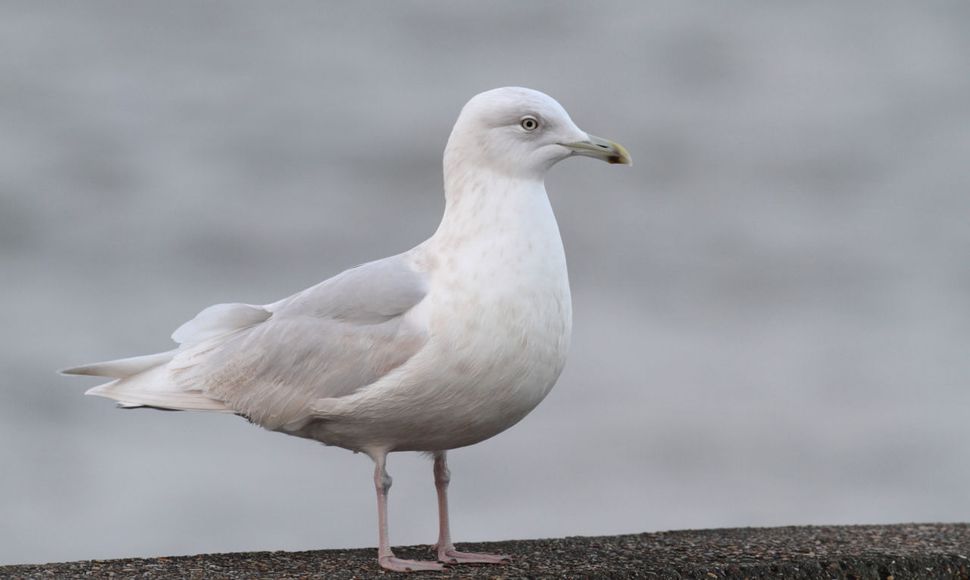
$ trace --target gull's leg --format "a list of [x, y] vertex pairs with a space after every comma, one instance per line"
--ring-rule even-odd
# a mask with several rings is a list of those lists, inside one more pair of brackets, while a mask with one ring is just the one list
[[437, 551], [437, 559], [448, 564], [472, 563], [505, 564], [511, 561], [509, 556], [477, 553], [460, 552], [456, 550], [451, 540], [449, 523], [447, 489], [450, 481], [450, 472], [447, 465], [445, 450], [434, 454], [434, 474], [437, 493], [439, 516], [439, 537], [435, 547]]
[[378, 557], [379, 563], [383, 568], [394, 571], [402, 572], [426, 570], [444, 570], [443, 564], [433, 561], [421, 561], [401, 559], [396, 557], [390, 548], [388, 536], [387, 509], [387, 497], [392, 481], [385, 468], [386, 458], [386, 452], [380, 452], [373, 456], [375, 463], [374, 481], [378, 500], [379, 535], [379, 546]]

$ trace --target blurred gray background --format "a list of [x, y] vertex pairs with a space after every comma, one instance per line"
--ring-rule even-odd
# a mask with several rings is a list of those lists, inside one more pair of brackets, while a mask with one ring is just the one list
[[[571, 358], [556, 390], [526, 421], [488, 442], [452, 453], [454, 532], [460, 541], [728, 526], [970, 520], [970, 8], [963, 2], [703, 3], [699, 2], [519, 3], [126, 2], [20, 2], [0, 6], [0, 489], [0, 563], [226, 551], [371, 546], [377, 541], [370, 459], [256, 428], [233, 416], [117, 410], [108, 401], [80, 396], [98, 381], [55, 376], [65, 366], [168, 349], [170, 331], [212, 302], [271, 302], [358, 263], [408, 249], [432, 233], [443, 209], [439, 157], [462, 103], [478, 91], [510, 84], [539, 88], [560, 100], [581, 127], [627, 145], [637, 164], [631, 169], [572, 159], [555, 168], [548, 181], [570, 262], [576, 320]], [[394, 544], [434, 542], [436, 527], [430, 462], [417, 454], [392, 456], [391, 534]]]

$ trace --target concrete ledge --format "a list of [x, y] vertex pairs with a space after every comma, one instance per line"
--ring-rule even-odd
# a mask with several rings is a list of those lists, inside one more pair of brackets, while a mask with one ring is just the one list
[[[751, 528], [670, 532], [601, 537], [569, 537], [561, 539], [511, 541], [459, 545], [460, 549], [508, 553], [514, 560], [509, 566], [457, 566], [444, 573], [411, 574], [408, 578], [466, 577], [470, 578], [603, 577], [682, 579], [748, 578], [853, 579], [970, 578], [970, 524], [908, 524], [879, 526]], [[367, 578], [393, 576], [377, 567], [374, 549], [299, 551], [295, 552], [260, 552], [10, 566], [0, 567], [0, 578], [235, 578]], [[427, 546], [394, 549], [400, 557], [426, 558], [431, 555]]]

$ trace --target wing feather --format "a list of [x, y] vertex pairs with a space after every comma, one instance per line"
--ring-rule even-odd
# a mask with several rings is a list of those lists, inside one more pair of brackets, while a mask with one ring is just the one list
[[275, 429], [307, 415], [316, 399], [347, 396], [373, 383], [414, 356], [427, 342], [427, 329], [403, 316], [427, 295], [427, 282], [423, 274], [413, 270], [402, 255], [362, 265], [288, 298], [259, 310], [271, 313], [262, 320], [229, 334], [201, 335], [201, 339], [187, 342], [168, 366], [174, 380], [185, 389], [196, 389], [264, 427]]

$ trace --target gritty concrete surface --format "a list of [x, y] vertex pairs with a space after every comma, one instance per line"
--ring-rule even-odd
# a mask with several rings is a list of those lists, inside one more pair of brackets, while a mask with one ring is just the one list
[[[750, 528], [669, 532], [600, 537], [584, 537], [463, 544], [458, 549], [506, 553], [513, 557], [510, 566], [454, 566], [445, 572], [410, 574], [409, 578], [581, 578], [586, 577], [698, 579], [732, 578], [863, 579], [898, 580], [916, 578], [970, 578], [970, 524], [905, 524], [884, 526]], [[368, 578], [396, 576], [377, 567], [374, 549], [262, 552], [98, 561], [0, 567], [0, 578], [239, 578]], [[431, 553], [428, 546], [395, 548], [400, 557], [427, 558]]]

